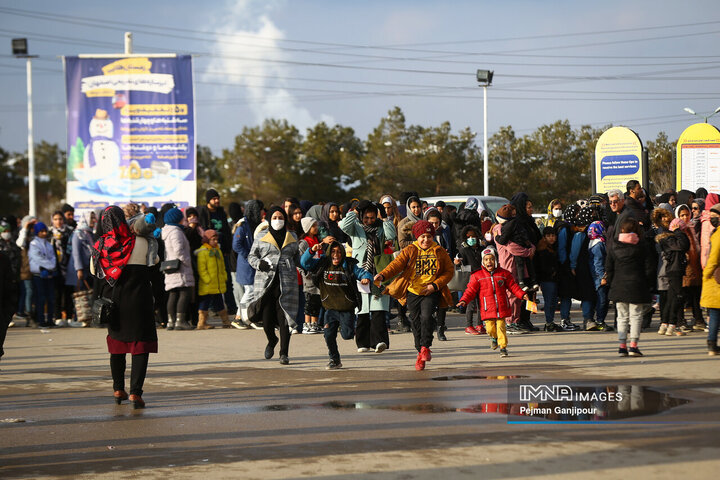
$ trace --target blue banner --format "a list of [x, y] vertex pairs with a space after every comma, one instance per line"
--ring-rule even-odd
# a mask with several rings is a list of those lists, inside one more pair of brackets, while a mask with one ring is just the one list
[[182, 205], [196, 205], [196, 158], [192, 64], [191, 56], [162, 57], [115, 57], [93, 58], [65, 57], [68, 146], [67, 179], [67, 202], [80, 209], [90, 204], [96, 207], [133, 202], [155, 205], [172, 202]]

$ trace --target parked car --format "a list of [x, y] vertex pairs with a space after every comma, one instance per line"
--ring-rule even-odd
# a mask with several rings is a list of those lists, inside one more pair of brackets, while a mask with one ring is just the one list
[[463, 206], [469, 197], [475, 197], [479, 203], [490, 215], [494, 223], [495, 220], [495, 212], [503, 205], [510, 203], [508, 199], [498, 196], [486, 196], [469, 194], [467, 195], [451, 195], [427, 197], [421, 197], [421, 199], [428, 202], [428, 205], [434, 205], [439, 201], [444, 201], [447, 205], [451, 205], [459, 209], [462, 204]]

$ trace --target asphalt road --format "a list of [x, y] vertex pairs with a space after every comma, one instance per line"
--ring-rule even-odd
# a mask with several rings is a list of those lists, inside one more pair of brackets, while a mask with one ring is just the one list
[[[0, 478], [226, 478], [261, 479], [314, 477], [329, 478], [605, 478], [609, 476], [643, 478], [711, 478], [717, 475], [720, 431], [720, 357], [708, 357], [703, 332], [672, 338], [645, 331], [640, 342], [644, 358], [617, 358], [616, 334], [601, 332], [535, 333], [510, 337], [509, 358], [490, 350], [488, 338], [464, 335], [460, 315], [449, 315], [448, 342], [434, 342], [433, 359], [424, 372], [415, 372], [411, 334], [392, 335], [390, 349], [383, 353], [357, 353], [354, 342], [339, 340], [344, 369], [326, 372], [327, 354], [322, 335], [292, 336], [289, 367], [263, 358], [264, 332], [255, 330], [159, 331], [160, 353], [151, 356], [144, 397], [148, 407], [142, 411], [114, 403], [103, 329], [52, 329], [47, 333], [20, 327], [10, 328], [0, 369]], [[525, 382], [559, 382], [596, 391], [624, 392], [625, 403], [606, 405], [592, 421], [555, 423], [547, 419], [521, 415], [507, 385]]]

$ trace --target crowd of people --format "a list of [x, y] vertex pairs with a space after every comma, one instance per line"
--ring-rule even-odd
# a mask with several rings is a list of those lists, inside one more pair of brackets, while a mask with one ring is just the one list
[[[328, 369], [342, 368], [337, 342], [338, 330], [345, 341], [354, 339], [358, 353], [381, 353], [390, 348], [390, 333], [412, 332], [417, 353], [415, 368], [422, 371], [432, 358], [432, 340], [446, 341], [446, 315], [451, 308], [466, 315], [465, 335], [489, 335], [491, 348], [508, 357], [508, 336], [540, 330], [529, 320], [535, 302], [542, 293], [545, 332], [617, 330], [619, 356], [643, 356], [639, 348], [640, 333], [649, 328], [656, 310], [661, 315], [657, 334], [671, 336], [706, 331], [709, 355], [718, 355], [717, 337], [720, 306], [720, 196], [704, 191], [669, 191], [652, 199], [637, 181], [629, 181], [625, 191], [614, 190], [564, 205], [560, 199], [551, 200], [545, 217], [535, 218], [533, 201], [522, 191], [495, 212], [487, 212], [473, 196], [458, 207], [439, 202], [430, 206], [414, 192], [404, 192], [398, 200], [388, 193], [375, 201], [355, 199], [342, 205], [331, 201], [317, 205], [291, 197], [269, 206], [256, 199], [223, 207], [217, 190], [208, 189], [203, 206], [183, 208], [167, 203], [159, 209], [134, 203], [78, 214], [67, 204], [51, 216], [51, 227], [29, 214], [21, 219], [7, 216], [0, 221], [0, 296], [2, 300], [0, 351], [8, 327], [88, 327], [105, 311], [110, 311], [107, 340], [116, 403], [129, 399], [137, 409], [145, 405], [141, 396], [150, 353], [158, 352], [157, 328], [180, 331], [213, 329], [210, 313], [214, 312], [224, 328], [263, 329], [267, 339], [264, 357], [271, 360], [279, 343], [279, 363], [288, 365], [292, 334], [324, 334], [329, 356]], [[582, 326], [570, 321], [571, 301], [581, 302]], [[126, 354], [132, 354], [130, 394], [125, 391]], [[92, 313], [78, 307], [80, 297], [88, 296]]]

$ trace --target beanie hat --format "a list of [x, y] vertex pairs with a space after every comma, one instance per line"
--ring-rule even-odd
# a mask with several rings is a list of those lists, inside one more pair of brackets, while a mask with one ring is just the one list
[[34, 225], [33, 230], [35, 235], [37, 235], [40, 231], [45, 230], [47, 230], [47, 226], [42, 222], [38, 222]]
[[486, 248], [482, 251], [481, 258], [484, 259], [484, 257], [489, 255], [493, 257], [495, 261], [496, 266], [497, 264], [497, 254], [495, 249], [491, 247], [487, 247], [489, 248]]
[[199, 217], [199, 214], [197, 209], [193, 207], [190, 207], [185, 210], [185, 214], [188, 218], [191, 216]]
[[212, 229], [207, 229], [209, 230], [205, 230], [203, 235], [202, 238], [203, 243], [208, 243], [211, 238], [218, 235], [217, 231]]
[[413, 236], [417, 239], [424, 234], [429, 234], [434, 237], [435, 235], [435, 229], [431, 223], [425, 220], [419, 220], [413, 225], [412, 230]]
[[316, 220], [310, 217], [305, 217], [301, 219], [301, 224], [304, 234], [308, 234], [313, 225], [318, 222]]
[[499, 208], [495, 216], [504, 220], [509, 220], [515, 217], [517, 212], [514, 206], [510, 204], [506, 204]]
[[206, 199], [207, 203], [208, 202], [212, 199], [220, 196], [218, 192], [215, 189], [211, 188], [207, 190], [205, 195]]
[[163, 219], [165, 224], [172, 225], [178, 225], [183, 219], [183, 214], [177, 207], [173, 207], [165, 213]]

